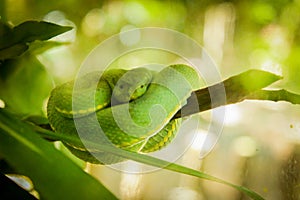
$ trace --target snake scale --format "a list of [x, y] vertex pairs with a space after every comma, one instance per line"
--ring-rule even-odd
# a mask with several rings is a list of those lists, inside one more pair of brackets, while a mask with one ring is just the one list
[[[164, 147], [174, 138], [181, 123], [181, 119], [173, 119], [173, 116], [186, 104], [187, 98], [191, 95], [192, 91], [199, 88], [199, 77], [197, 72], [193, 68], [183, 64], [169, 65], [158, 72], [154, 72], [144, 68], [136, 68], [131, 70], [115, 69], [108, 70], [100, 76], [97, 72], [89, 73], [80, 77], [76, 80], [76, 87], [74, 86], [75, 81], [71, 81], [58, 86], [52, 90], [48, 103], [47, 109], [47, 113], [50, 124], [54, 130], [60, 133], [77, 137], [99, 143], [112, 144], [117, 147], [125, 150], [143, 153], [147, 153], [159, 150]], [[93, 149], [88, 149], [83, 145], [76, 145], [68, 143], [63, 144], [76, 156], [88, 162], [102, 164], [110, 164], [122, 161], [122, 159], [104, 152], [98, 152], [95, 155]]]

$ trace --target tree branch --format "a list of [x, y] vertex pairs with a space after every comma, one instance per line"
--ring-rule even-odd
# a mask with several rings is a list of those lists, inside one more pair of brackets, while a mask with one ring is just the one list
[[283, 89], [279, 90], [261, 90], [264, 88], [281, 79], [282, 77], [276, 75], [269, 72], [258, 70], [250, 70], [231, 77], [227, 79], [220, 83], [195, 91], [192, 96], [188, 99], [187, 103], [181, 110], [177, 112], [174, 118], [178, 118], [190, 115], [201, 112], [221, 106], [237, 103], [247, 99], [252, 100], [258, 100], [281, 101], [285, 101], [289, 102], [293, 104], [300, 104], [300, 95], [292, 93]]
[[300, 104], [300, 95], [293, 93], [283, 89], [279, 89], [281, 90], [261, 90], [253, 93], [245, 97], [244, 99], [255, 100], [266, 100], [278, 102], [279, 101], [284, 101], [289, 102], [293, 104]]

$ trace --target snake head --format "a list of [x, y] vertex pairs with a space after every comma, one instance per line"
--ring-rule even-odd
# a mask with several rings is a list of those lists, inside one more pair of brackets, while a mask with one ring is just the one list
[[152, 72], [144, 68], [137, 68], [127, 72], [119, 79], [114, 88], [113, 93], [113, 97], [117, 102], [124, 103], [138, 98], [144, 94], [147, 90], [148, 86], [151, 82], [152, 78]]

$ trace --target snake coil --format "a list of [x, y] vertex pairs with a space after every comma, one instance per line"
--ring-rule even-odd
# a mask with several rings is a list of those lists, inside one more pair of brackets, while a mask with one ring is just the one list
[[[60, 133], [69, 135], [99, 143], [112, 144], [117, 147], [130, 151], [145, 153], [156, 151], [166, 146], [174, 138], [181, 123], [181, 119], [171, 119], [186, 103], [187, 98], [191, 95], [192, 91], [199, 88], [199, 80], [198, 73], [191, 67], [181, 64], [167, 66], [159, 72], [155, 73], [144, 68], [138, 68], [130, 70], [116, 69], [109, 70], [99, 77], [99, 73], [94, 72], [85, 75], [77, 79], [75, 88], [75, 81], [68, 82], [56, 87], [52, 91], [48, 102], [47, 113], [50, 124], [54, 130]], [[88, 162], [94, 163], [109, 164], [122, 161], [122, 159], [104, 152], [99, 152], [95, 153], [93, 149], [88, 149], [84, 144], [78, 145], [64, 143], [65, 146], [76, 156]]]

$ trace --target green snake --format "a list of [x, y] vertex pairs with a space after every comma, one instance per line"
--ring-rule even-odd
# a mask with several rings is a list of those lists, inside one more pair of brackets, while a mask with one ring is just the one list
[[[194, 90], [199, 88], [199, 77], [197, 72], [191, 67], [181, 64], [167, 66], [159, 72], [154, 72], [144, 68], [138, 68], [130, 70], [118, 69], [112, 69], [107, 71], [102, 74], [99, 72], [92, 72], [80, 77], [76, 81], [71, 81], [58, 86], [52, 90], [48, 103], [47, 110], [48, 119], [52, 128], [59, 133], [74, 136], [95, 142], [110, 144], [122, 149], [142, 153], [147, 153], [156, 151], [166, 146], [174, 138], [181, 123], [181, 119], [173, 119], [173, 117], [186, 103], [188, 98]], [[122, 159], [104, 152], [97, 152], [96, 158], [93, 149], [88, 149], [83, 145], [76, 145], [68, 143], [63, 144], [76, 156], [88, 162], [103, 164], [110, 164], [122, 161]]]

